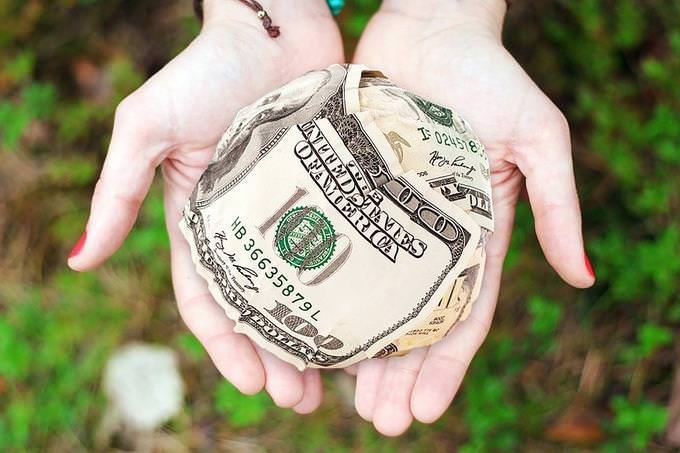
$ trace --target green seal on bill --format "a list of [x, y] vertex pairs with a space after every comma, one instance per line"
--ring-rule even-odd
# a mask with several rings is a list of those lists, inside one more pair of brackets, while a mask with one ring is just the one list
[[429, 101], [411, 93], [406, 93], [425, 114], [434, 121], [444, 126], [453, 127], [453, 112], [447, 108]]
[[318, 268], [326, 264], [333, 255], [336, 245], [336, 235], [333, 226], [328, 218], [318, 208], [310, 206], [300, 206], [287, 211], [280, 220], [277, 226], [275, 236], [275, 245], [280, 256], [295, 268], [306, 270]]

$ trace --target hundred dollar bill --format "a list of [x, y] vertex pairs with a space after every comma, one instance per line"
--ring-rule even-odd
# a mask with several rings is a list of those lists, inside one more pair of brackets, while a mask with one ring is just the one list
[[[417, 127], [435, 127], [424, 110], [409, 119], [423, 124], [391, 120], [388, 111], [404, 113], [412, 104], [397, 108], [384, 92], [375, 92], [376, 101], [366, 100], [365, 88], [394, 87], [379, 73], [357, 65], [333, 65], [325, 70], [308, 73], [239, 111], [219, 143], [213, 160], [201, 178], [187, 204], [180, 226], [190, 246], [198, 272], [208, 283], [210, 292], [236, 325], [235, 330], [249, 336], [256, 344], [298, 367], [344, 367], [367, 358], [404, 352], [413, 347], [428, 345], [442, 337], [470, 308], [483, 266], [484, 221], [478, 220], [469, 196], [453, 173], [431, 171], [421, 158], [430, 145], [425, 139], [400, 156], [388, 132], [395, 131], [412, 140]], [[436, 317], [444, 316], [446, 328], [431, 329]], [[415, 334], [430, 328], [428, 336]]]
[[[298, 124], [309, 121], [317, 116], [332, 117], [344, 115], [347, 111], [345, 99], [346, 82], [350, 72], [346, 66], [333, 65], [324, 70], [310, 72], [269, 93], [238, 112], [234, 120], [225, 132], [218, 145], [212, 161], [200, 179], [196, 196], [201, 203], [211, 198], [218, 197], [249, 169], [258, 157], [283, 129]], [[352, 67], [351, 75], [357, 85], [362, 69]]]
[[404, 169], [415, 171], [454, 204], [470, 212], [473, 218], [486, 230], [493, 231], [493, 215], [491, 199], [490, 169], [484, 146], [473, 133], [464, 119], [451, 110], [433, 103], [393, 85], [388, 81], [378, 82], [382, 79], [373, 77], [369, 83], [363, 83], [359, 90], [359, 109], [372, 112], [378, 126], [384, 133]]
[[[346, 125], [354, 122], [353, 133], [343, 138], [327, 118], [292, 126], [280, 134], [245, 175], [234, 183], [228, 191], [204, 205], [192, 195], [181, 226], [191, 246], [195, 261], [200, 262], [199, 272], [208, 282], [211, 293], [237, 323], [235, 331], [245, 333], [259, 345], [301, 369], [305, 367], [342, 367], [372, 356], [424, 320], [469, 261], [480, 238], [480, 228], [463, 211], [449, 203], [412, 172], [396, 174], [392, 154], [381, 152], [362, 131], [368, 126], [352, 115], [339, 121]], [[359, 179], [343, 160], [343, 155], [362, 163]], [[354, 148], [347, 148], [345, 140], [353, 143]]]
[[486, 256], [483, 246], [479, 246], [475, 251], [470, 266], [463, 271], [455, 280], [435, 309], [421, 324], [387, 346], [376, 354], [376, 358], [402, 355], [414, 348], [427, 346], [442, 339], [457, 323], [467, 319], [474, 302], [478, 298], [482, 281]]
[[[396, 155], [402, 168], [415, 171], [450, 201], [468, 212], [485, 230], [493, 231], [493, 221], [489, 165], [483, 146], [471, 132], [468, 124], [454, 112], [425, 100], [394, 85], [379, 73], [368, 77], [362, 77], [359, 92], [361, 109], [371, 112], [378, 127], [382, 130]], [[378, 357], [403, 354], [412, 348], [426, 346], [442, 338], [459, 322], [467, 317], [481, 285], [485, 254], [481, 240], [473, 263], [459, 276], [435, 310], [424, 323], [378, 353]]]
[[[436, 308], [420, 325], [383, 349], [376, 356], [380, 357], [403, 354], [416, 347], [426, 346], [441, 339], [450, 331], [453, 326], [467, 317], [474, 301], [476, 300], [481, 283], [485, 256], [484, 251], [484, 243], [487, 236], [483, 234], [478, 243], [474, 256], [466, 269], [456, 279]], [[385, 139], [389, 142], [389, 137], [385, 132], [383, 119], [391, 117], [375, 115], [373, 111], [364, 111], [354, 116], [362, 119], [361, 123], [366, 134], [379, 148], [386, 149]], [[429, 179], [430, 186], [442, 191], [448, 201], [459, 207], [465, 207], [466, 199], [452, 199], [443, 189], [437, 178]], [[411, 170], [400, 157], [399, 153], [395, 152], [399, 166], [406, 170]], [[396, 123], [400, 130], [406, 129], [403, 125]], [[419, 171], [418, 176], [423, 177], [423, 173]], [[392, 118], [390, 124], [396, 124]], [[468, 204], [467, 209], [471, 210]]]

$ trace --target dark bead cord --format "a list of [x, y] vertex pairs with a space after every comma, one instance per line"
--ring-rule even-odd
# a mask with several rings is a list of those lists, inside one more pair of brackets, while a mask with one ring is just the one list
[[[267, 12], [263, 8], [261, 4], [255, 0], [237, 0], [251, 9], [256, 13], [258, 18], [261, 20], [263, 27], [271, 38], [277, 38], [280, 34], [280, 27], [273, 25], [272, 21]], [[193, 0], [193, 5], [194, 11], [199, 20], [203, 21], [203, 4], [202, 0]]]

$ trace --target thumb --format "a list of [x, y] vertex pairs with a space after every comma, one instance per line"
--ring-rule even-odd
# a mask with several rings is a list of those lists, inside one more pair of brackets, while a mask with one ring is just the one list
[[565, 281], [573, 286], [582, 288], [591, 286], [596, 279], [583, 244], [581, 224], [581, 215], [573, 171], [569, 130], [567, 122], [563, 115], [555, 108], [555, 114], [549, 119], [531, 142], [517, 150], [517, 165], [525, 176], [527, 191], [534, 216], [537, 236], [548, 262]]
[[165, 146], [161, 143], [155, 145], [152, 143], [153, 135], [144, 124], [148, 124], [143, 116], [145, 109], [136, 107], [140, 104], [128, 97], [117, 107], [110, 146], [98, 181], [95, 188], [91, 204], [90, 214], [85, 231], [68, 258], [68, 265], [73, 269], [79, 271], [89, 270], [102, 263], [120, 247], [136, 220], [138, 211], [148, 191], [153, 179], [155, 167], [160, 163]]

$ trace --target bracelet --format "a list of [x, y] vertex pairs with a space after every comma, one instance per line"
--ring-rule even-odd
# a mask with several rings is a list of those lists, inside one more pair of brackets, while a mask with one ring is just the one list
[[[259, 2], [255, 0], [238, 0], [243, 4], [253, 10], [262, 23], [263, 27], [271, 38], [277, 38], [280, 34], [280, 27], [273, 25], [272, 20]], [[193, 0], [193, 5], [194, 11], [199, 20], [203, 22], [203, 4], [202, 0]]]
[[341, 11], [344, 7], [346, 2], [345, 0], [327, 0], [328, 5], [331, 10], [332, 14], [337, 16]]
[[[268, 33], [270, 37], [275, 38], [280, 35], [280, 27], [273, 25], [271, 19], [267, 13], [257, 1], [253, 0], [238, 0], [242, 3], [254, 10], [259, 18], [262, 22], [263, 26]], [[344, 7], [347, 2], [344, 0], [327, 0], [327, 3], [333, 15], [338, 15]], [[203, 19], [203, 0], [193, 0], [193, 8], [196, 15], [201, 22]]]

